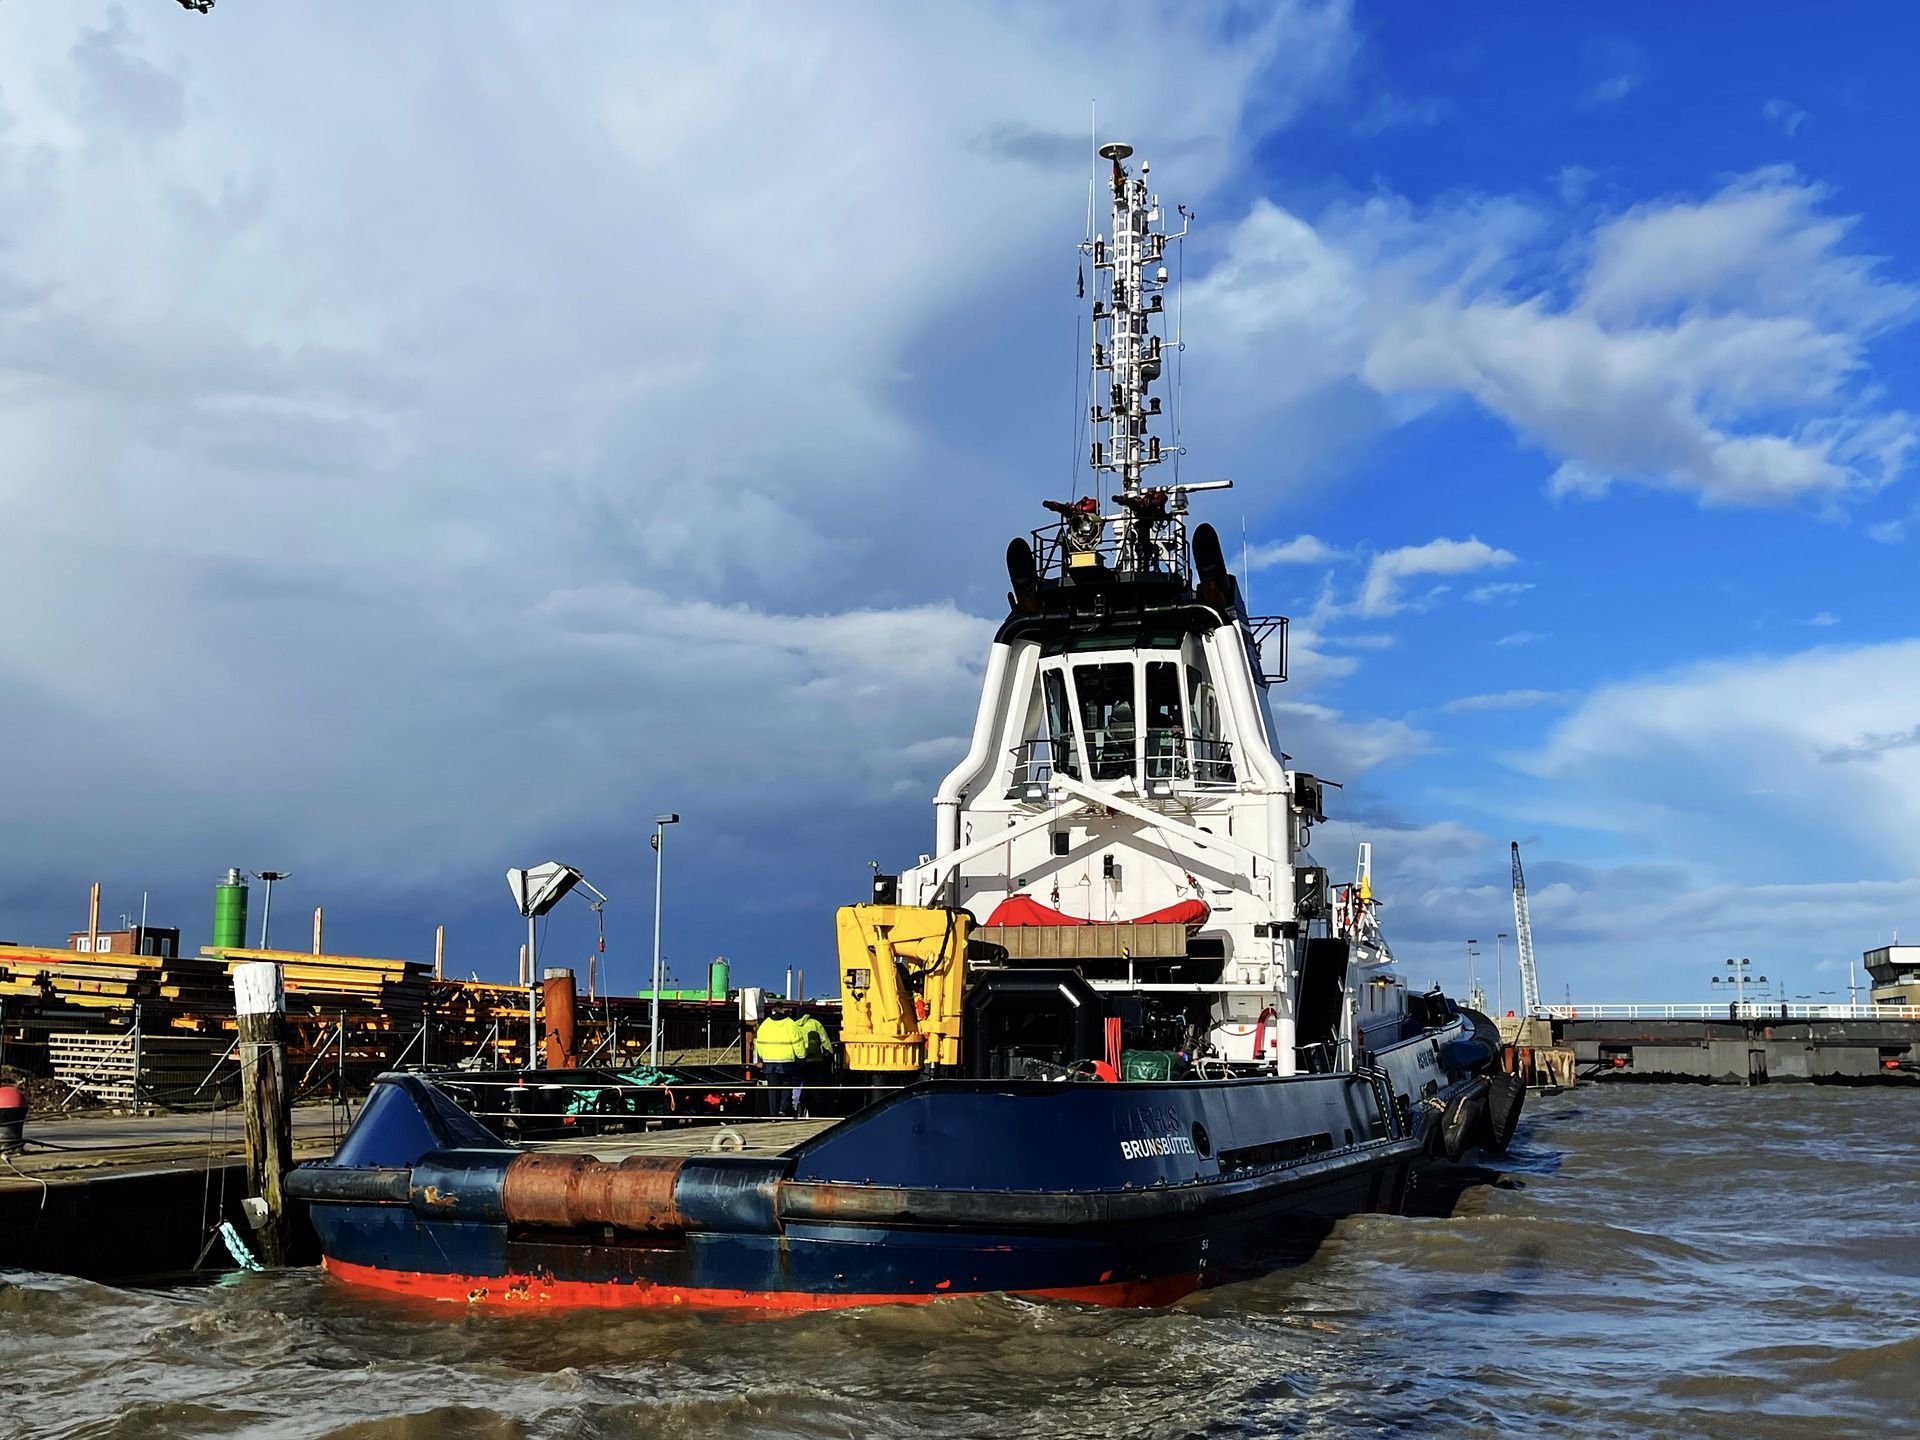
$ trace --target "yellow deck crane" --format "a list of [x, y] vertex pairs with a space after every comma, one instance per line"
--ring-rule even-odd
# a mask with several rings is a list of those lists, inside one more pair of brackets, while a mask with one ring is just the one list
[[956, 1074], [960, 1072], [966, 957], [974, 918], [965, 910], [889, 904], [862, 904], [839, 908], [836, 923], [843, 1008], [840, 1038], [848, 1071], [907, 1079], [919, 1074]]

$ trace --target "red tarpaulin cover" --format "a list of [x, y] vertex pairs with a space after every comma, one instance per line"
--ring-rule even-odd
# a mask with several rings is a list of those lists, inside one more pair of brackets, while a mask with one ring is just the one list
[[[1015, 927], [1053, 925], [1079, 925], [1107, 923], [1069, 916], [1039, 902], [1026, 894], [1016, 894], [999, 903], [986, 921], [986, 925]], [[1210, 907], [1203, 901], [1190, 898], [1137, 918], [1129, 924], [1176, 923], [1192, 927], [1204, 923], [1210, 914]]]

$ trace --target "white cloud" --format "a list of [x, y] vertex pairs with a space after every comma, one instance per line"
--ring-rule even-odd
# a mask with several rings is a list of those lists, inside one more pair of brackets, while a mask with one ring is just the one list
[[[1912, 821], [1920, 799], [1920, 640], [1697, 664], [1578, 695], [1523, 766], [1525, 780], [1507, 791], [1505, 836], [1459, 831], [1426, 843], [1417, 827], [1367, 825], [1390, 877], [1390, 933], [1417, 973], [1460, 981], [1460, 936], [1485, 935], [1506, 924], [1505, 838], [1522, 841], [1544, 986], [1586, 1001], [1709, 1000], [1708, 975], [1725, 955], [1751, 955], [1795, 995], [1833, 983], [1813, 977], [1837, 971], [1896, 927], [1911, 928], [1920, 899], [1920, 845]], [[1502, 805], [1498, 786], [1481, 788], [1471, 803]], [[1391, 875], [1403, 847], [1413, 855], [1404, 875]]]
[[1423, 544], [1403, 547], [1381, 553], [1372, 559], [1354, 607], [1359, 615], [1373, 617], [1391, 615], [1402, 607], [1401, 585], [1409, 578], [1425, 575], [1456, 575], [1511, 565], [1517, 558], [1511, 552], [1488, 545], [1476, 538], [1461, 540], [1438, 538]]
[[1309, 534], [1303, 534], [1284, 541], [1266, 542], [1248, 547], [1247, 567], [1255, 571], [1277, 566], [1328, 564], [1346, 558], [1346, 553]]
[[1461, 713], [1532, 708], [1565, 704], [1572, 698], [1571, 692], [1534, 689], [1519, 689], [1501, 692], [1464, 696], [1445, 703], [1439, 708], [1446, 713]]
[[[636, 7], [464, 6], [453, 47], [443, 15], [222, 6], [212, 23], [90, 0], [7, 10], [0, 131], [0, 520], [34, 619], [0, 631], [8, 752], [43, 757], [35, 773], [5, 778], [13, 899], [106, 853], [132, 871], [200, 871], [243, 853], [293, 857], [297, 870], [404, 887], [481, 874], [551, 836], [617, 846], [647, 796], [698, 790], [706, 836], [891, 796], [918, 843], [943, 746], [969, 725], [999, 546], [1058, 471], [1006, 459], [1044, 448], [995, 424], [973, 435], [933, 421], [929, 397], [987, 410], [1006, 386], [1053, 373], [1076, 306], [1063, 284], [1056, 312], [986, 303], [1054, 276], [1084, 221], [1085, 97], [1103, 90], [1110, 55], [1059, 14], [1004, 3], [930, 17], [910, 7], [663, 11]], [[1127, 13], [1112, 47], [1152, 46], [1162, 81], [1101, 112], [1194, 202], [1230, 174], [1245, 125], [1266, 131], [1338, 81], [1353, 43], [1343, 5], [1293, 4], [1222, 27], [1205, 16]], [[954, 307], [987, 325], [968, 344], [1008, 358], [989, 383], [949, 353]]]
[[[1785, 328], [1843, 326], [1849, 333], [1868, 336], [1913, 314], [1916, 298], [1913, 287], [1889, 282], [1878, 274], [1881, 262], [1843, 249], [1858, 218], [1826, 213], [1830, 191], [1783, 166], [1747, 174], [1702, 202], [1670, 201], [1641, 205], [1603, 225], [1592, 237], [1590, 262], [1582, 282], [1582, 308], [1607, 321], [1638, 321], [1665, 313], [1743, 320], [1725, 338], [1737, 342], [1747, 339], [1746, 325], [1765, 319], [1788, 323]], [[1744, 372], [1760, 358], [1742, 350], [1715, 359], [1745, 382], [1753, 378]], [[1838, 336], [1828, 336], [1828, 345], [1845, 344]]]
[[1385, 633], [1362, 633], [1347, 633], [1336, 637], [1329, 637], [1327, 643], [1334, 644], [1343, 648], [1378, 651], [1393, 648], [1398, 642], [1398, 637]]
[[1527, 768], [1576, 792], [1587, 822], [1644, 838], [1655, 837], [1666, 852], [1734, 859], [1756, 850], [1774, 857], [1784, 848], [1804, 856], [1803, 868], [1881, 878], [1920, 871], [1920, 836], [1912, 822], [1920, 807], [1920, 640], [1853, 647], [1824, 647], [1786, 656], [1697, 664], [1660, 677], [1605, 686], [1584, 699], [1555, 729]]
[[1468, 592], [1466, 598], [1475, 603], [1485, 604], [1497, 599], [1511, 598], [1535, 588], [1533, 582], [1495, 582], [1478, 586]]
[[1607, 77], [1594, 88], [1592, 98], [1597, 104], [1608, 105], [1617, 104], [1640, 85], [1642, 79], [1637, 73], [1621, 72]]
[[1394, 719], [1358, 717], [1325, 705], [1309, 702], [1275, 700], [1271, 706], [1281, 749], [1294, 757], [1296, 765], [1345, 784], [1371, 770], [1413, 758], [1434, 748], [1431, 735], [1409, 722]]
[[1607, 218], [1582, 237], [1568, 237], [1555, 217], [1509, 199], [1452, 199], [1423, 212], [1388, 196], [1328, 209], [1314, 223], [1260, 200], [1232, 232], [1226, 257], [1195, 287], [1191, 302], [1212, 334], [1230, 337], [1234, 352], [1217, 363], [1247, 377], [1258, 401], [1300, 407], [1358, 381], [1389, 405], [1376, 423], [1401, 424], [1451, 396], [1467, 396], [1554, 458], [1556, 492], [1595, 495], [1620, 482], [1675, 489], [1712, 504], [1840, 503], [1883, 487], [1901, 472], [1917, 437], [1915, 418], [1885, 404], [1868, 375], [1869, 345], [1920, 310], [1920, 291], [1885, 274], [1883, 263], [1848, 246], [1856, 218], [1832, 212], [1829, 191], [1785, 168], [1769, 168], [1741, 177], [1705, 199], [1650, 202]]
[[1810, 117], [1807, 112], [1776, 96], [1767, 100], [1762, 107], [1763, 116], [1782, 130], [1790, 140], [1794, 138], [1801, 127]]
[[1806, 623], [1818, 627], [1829, 627], [1840, 624], [1839, 618], [1827, 611], [1820, 611], [1810, 618]]
[[1542, 633], [1524, 629], [1498, 637], [1493, 644], [1502, 647], [1517, 647], [1535, 643], [1548, 637]]
[[1562, 166], [1554, 178], [1555, 191], [1565, 205], [1574, 206], [1583, 202], [1595, 177], [1595, 172], [1585, 167], [1577, 165]]

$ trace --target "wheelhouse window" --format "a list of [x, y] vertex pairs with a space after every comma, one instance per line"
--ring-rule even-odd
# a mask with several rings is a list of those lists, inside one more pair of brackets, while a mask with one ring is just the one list
[[1136, 774], [1136, 724], [1134, 710], [1134, 667], [1130, 664], [1075, 665], [1073, 677], [1091, 777], [1096, 780], [1120, 779]]
[[1236, 779], [1229, 743], [1224, 739], [1218, 697], [1213, 687], [1197, 667], [1188, 666], [1188, 702], [1191, 719], [1191, 750], [1194, 779], [1203, 782], [1230, 783]]
[[1077, 778], [1082, 773], [1072, 727], [1072, 714], [1066, 676], [1057, 666], [1041, 670], [1039, 681], [1029, 703], [1029, 711], [1022, 742], [1015, 755], [1012, 781], [1016, 794], [1026, 786], [1047, 783], [1056, 772]]
[[1145, 668], [1145, 700], [1146, 714], [1145, 747], [1146, 774], [1149, 779], [1185, 779], [1189, 777], [1186, 727], [1183, 714], [1179, 666], [1174, 662], [1150, 661]]
[[1073, 737], [1072, 716], [1064, 673], [1056, 668], [1048, 668], [1043, 673], [1046, 732], [1044, 738], [1048, 757], [1054, 769], [1075, 778], [1079, 778], [1080, 768]]

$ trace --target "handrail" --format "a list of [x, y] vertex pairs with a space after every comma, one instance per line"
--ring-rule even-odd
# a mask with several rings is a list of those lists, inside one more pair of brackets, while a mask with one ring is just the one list
[[[1231, 741], [1191, 734], [1175, 728], [1153, 726], [1144, 732], [1145, 779], [1150, 780], [1178, 780], [1203, 785], [1232, 785], [1236, 775]], [[1010, 750], [1012, 761], [1011, 783], [1016, 792], [1029, 785], [1049, 783], [1056, 771], [1078, 778], [1078, 759], [1070, 743], [1044, 736], [1022, 741]], [[1134, 740], [1130, 729], [1122, 740], [1091, 734], [1089, 744], [1096, 779], [1114, 779], [1133, 774]]]
[[1920, 1020], [1920, 1005], [1862, 1003], [1840, 1004], [1750, 1001], [1746, 1002], [1671, 1004], [1612, 1003], [1594, 1004], [1560, 1004], [1543, 1006], [1549, 1017], [1564, 1020], [1601, 1019], [1649, 1019], [1758, 1020], [1802, 1019], [1818, 1020], [1879, 1019]]
[[1352, 1074], [1368, 1085], [1381, 1112], [1387, 1132], [1386, 1138], [1393, 1140], [1404, 1138], [1404, 1131], [1389, 1075], [1379, 1066], [1368, 1064], [1355, 1067]]

